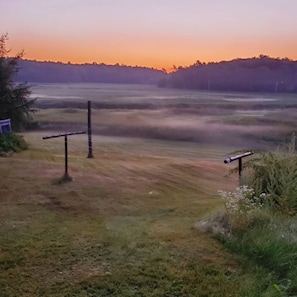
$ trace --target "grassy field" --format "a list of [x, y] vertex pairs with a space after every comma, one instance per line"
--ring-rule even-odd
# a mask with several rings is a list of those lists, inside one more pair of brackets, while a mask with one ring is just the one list
[[[223, 207], [216, 190], [232, 191], [238, 184], [237, 176], [225, 176], [237, 164], [224, 165], [223, 160], [231, 151], [253, 145], [262, 145], [261, 137], [246, 140], [244, 127], [237, 128], [241, 136], [237, 142], [232, 141], [238, 138], [235, 132], [229, 138], [220, 134], [234, 127], [234, 122], [225, 124], [225, 120], [232, 121], [234, 112], [227, 113], [234, 101], [227, 101], [219, 104], [219, 94], [206, 94], [208, 98], [195, 97], [198, 93], [163, 90], [159, 91], [153, 87], [125, 86], [80, 86], [70, 85], [35, 87], [34, 92], [40, 96], [39, 111], [36, 115], [42, 126], [40, 131], [23, 133], [31, 149], [6, 158], [0, 158], [1, 167], [0, 188], [0, 296], [69, 296], [220, 296], [250, 296], [251, 289], [258, 286], [257, 273], [249, 267], [243, 259], [230, 253], [223, 245], [209, 235], [193, 227], [197, 222], [208, 218]], [[76, 129], [81, 130], [85, 127], [86, 112], [83, 108], [87, 100], [93, 100], [93, 121], [95, 133], [93, 140], [95, 158], [87, 159], [87, 139], [86, 134], [68, 137], [69, 155], [69, 172], [73, 182], [58, 184], [58, 180], [64, 173], [64, 147], [63, 138], [42, 140], [43, 135]], [[193, 141], [177, 141], [186, 131], [192, 137], [197, 130], [206, 133]], [[150, 102], [149, 93], [160, 106], [156, 107], [128, 105], [130, 99], [133, 104], [139, 105]], [[278, 135], [291, 129], [290, 123], [283, 132], [281, 127], [269, 123], [269, 127]], [[261, 101], [270, 112], [283, 113], [279, 106], [271, 111], [267, 106], [267, 101]], [[140, 139], [135, 131], [138, 126], [138, 132], [151, 131]], [[287, 98], [287, 107], [293, 115], [291, 98]], [[235, 100], [235, 95], [230, 93], [226, 99]], [[100, 108], [103, 99], [110, 105]], [[247, 129], [255, 129], [254, 125], [245, 125]], [[185, 101], [186, 106], [180, 106], [182, 97]], [[212, 122], [222, 131], [211, 126]], [[185, 128], [179, 131], [183, 123]], [[164, 101], [171, 103], [164, 106]]]
[[36, 86], [33, 90], [32, 98], [39, 97], [37, 106], [40, 110], [36, 114], [36, 118], [42, 125], [43, 129], [51, 130], [72, 129], [79, 129], [86, 126], [86, 115], [87, 101], [92, 100], [93, 132], [98, 135], [125, 136], [132, 136], [159, 139], [191, 141], [208, 144], [227, 145], [235, 145], [239, 147], [267, 148], [267, 146], [274, 146], [280, 141], [284, 141], [295, 130], [297, 101], [296, 94], [249, 94], [235, 93], [201, 92], [185, 90], [174, 90], [162, 89], [152, 86], [126, 85], [92, 84], [56, 84]]
[[94, 159], [86, 159], [86, 136], [74, 136], [69, 139], [69, 169], [73, 182], [59, 185], [55, 182], [63, 173], [63, 139], [41, 140], [42, 133], [29, 133], [24, 136], [30, 144], [29, 150], [1, 160], [1, 275], [0, 288], [3, 296], [236, 296], [241, 276], [241, 266], [215, 240], [193, 228], [196, 221], [211, 215], [221, 204], [216, 194], [216, 188], [233, 187], [237, 179], [224, 177], [226, 170], [222, 161], [225, 152], [221, 152], [194, 144], [187, 143], [183, 146], [176, 142], [150, 141], [141, 139], [94, 137]]

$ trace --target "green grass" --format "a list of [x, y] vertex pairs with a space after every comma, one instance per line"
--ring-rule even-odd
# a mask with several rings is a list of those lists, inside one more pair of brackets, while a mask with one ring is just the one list
[[[193, 228], [196, 221], [212, 213], [222, 205], [215, 194], [216, 189], [210, 185], [220, 186], [233, 185], [236, 180], [224, 178], [225, 170], [221, 160], [221, 152], [204, 149], [199, 150], [197, 145], [189, 144], [182, 147], [180, 143], [155, 141], [149, 145], [147, 140], [94, 137], [94, 159], [87, 159], [82, 141], [86, 136], [69, 136], [69, 172], [74, 181], [59, 185], [53, 182], [63, 174], [63, 139], [41, 140], [42, 133], [27, 133], [24, 138], [30, 143], [30, 149], [1, 160], [0, 186], [1, 206], [0, 249], [1, 296], [237, 296], [245, 281], [241, 263], [215, 240]], [[250, 282], [257, 281], [249, 273]], [[147, 148], [145, 152], [141, 152], [141, 145]]]
[[296, 138], [294, 134], [290, 142], [285, 147], [274, 153], [263, 153], [258, 157], [246, 163], [250, 171], [245, 171], [247, 185], [253, 188], [244, 186], [231, 193], [224, 192], [220, 195], [224, 198], [226, 210], [224, 214], [214, 216], [209, 222], [204, 222], [197, 225], [211, 231], [218, 225], [225, 228], [223, 233], [218, 236], [229, 249], [245, 259], [245, 265], [259, 277], [258, 287], [251, 296], [297, 296], [297, 250], [296, 246], [297, 234], [296, 205], [296, 155], [295, 146]]
[[296, 218], [291, 218], [281, 217], [271, 214], [267, 218], [263, 220], [264, 212], [259, 214], [258, 222], [254, 221], [253, 226], [235, 233], [233, 237], [228, 239], [224, 238], [223, 241], [228, 248], [235, 253], [244, 256], [244, 261], [247, 269], [254, 272], [259, 278], [258, 284], [252, 290], [251, 296], [296, 296], [297, 292], [297, 272], [296, 268], [297, 260], [296, 235]]
[[[230, 151], [253, 147], [267, 134], [279, 136], [289, 131], [270, 122], [260, 129], [249, 120], [242, 125], [226, 125], [221, 122], [222, 118], [227, 119], [239, 111], [251, 110], [277, 112], [282, 116], [281, 106], [285, 105], [290, 112], [286, 119], [291, 123], [295, 121], [293, 110], [296, 103], [296, 96], [271, 95], [276, 101], [254, 101], [259, 97], [269, 99], [267, 95], [184, 91], [158, 89], [151, 86], [122, 86], [87, 84], [78, 85], [56, 84], [33, 87], [33, 96], [42, 95], [38, 103], [40, 110], [36, 115], [44, 132], [23, 133], [29, 144], [28, 150], [0, 160], [0, 296], [10, 297], [15, 296], [81, 296], [216, 296], [220, 297], [231, 296], [255, 297], [264, 296], [286, 296], [288, 280], [295, 280], [294, 271], [282, 280], [278, 275], [271, 271], [274, 267], [273, 262], [250, 260], [254, 254], [252, 243], [254, 230], [246, 234], [247, 250], [236, 243], [224, 243], [194, 227], [197, 221], [210, 219], [224, 206], [217, 194], [218, 189], [230, 191], [238, 184], [237, 176], [225, 176], [236, 164], [223, 165], [223, 160]], [[87, 99], [93, 101], [94, 159], [87, 159], [87, 139], [86, 134], [68, 137], [69, 161], [69, 171], [72, 181], [67, 183], [56, 183], [64, 175], [64, 138], [42, 140], [42, 136], [66, 131], [86, 130], [86, 113], [85, 108]], [[269, 234], [267, 228], [259, 231], [265, 243], [265, 234]], [[112, 137], [112, 135], [141, 136], [148, 138], [124, 137]], [[161, 138], [175, 140], [194, 140], [195, 142], [157, 140]], [[281, 236], [270, 243], [279, 243]], [[260, 251], [256, 251], [257, 257], [262, 257]], [[246, 135], [254, 136], [247, 140]]]

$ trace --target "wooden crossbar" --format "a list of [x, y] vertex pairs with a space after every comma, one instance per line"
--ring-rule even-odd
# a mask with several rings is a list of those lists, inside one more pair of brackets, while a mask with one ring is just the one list
[[224, 161], [225, 165], [226, 164], [233, 162], [233, 161], [238, 160], [238, 168], [239, 178], [241, 177], [242, 173], [242, 168], [243, 170], [242, 163], [242, 158], [249, 156], [253, 154], [253, 152], [249, 152], [251, 151], [247, 152], [241, 154], [226, 158]]
[[53, 138], [62, 137], [74, 135], [81, 134], [86, 134], [86, 131], [77, 131], [75, 132], [67, 132], [59, 134], [56, 134], [48, 136], [44, 136], [41, 138], [45, 139], [49, 139]]

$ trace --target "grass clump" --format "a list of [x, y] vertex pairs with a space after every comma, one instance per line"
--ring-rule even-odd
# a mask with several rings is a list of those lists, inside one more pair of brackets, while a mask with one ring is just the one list
[[241, 255], [244, 263], [249, 271], [253, 271], [259, 280], [258, 287], [249, 292], [242, 292], [242, 296], [297, 296], [297, 169], [297, 156], [295, 152], [295, 136], [293, 136], [287, 151], [281, 150], [275, 153], [263, 153], [257, 158], [248, 162], [249, 174], [245, 181], [247, 185], [240, 186], [233, 192], [218, 191], [225, 205], [225, 213], [215, 216], [209, 225], [221, 224], [224, 228], [223, 232], [219, 232], [219, 238], [231, 251]]
[[234, 192], [219, 192], [225, 204], [225, 212], [219, 213], [209, 222], [197, 226], [209, 231], [215, 233], [217, 238], [228, 247], [230, 251], [241, 256], [242, 262], [247, 272], [254, 274], [258, 281], [250, 285], [247, 279], [246, 285], [242, 284], [239, 296], [248, 296], [252, 297], [267, 296], [297, 296], [297, 223], [296, 216], [289, 216], [274, 210], [261, 201], [261, 197], [257, 196], [254, 190], [246, 186], [242, 186], [237, 188]]
[[22, 136], [17, 134], [11, 133], [9, 134], [0, 134], [0, 152], [8, 153], [9, 152], [18, 152], [24, 150], [25, 150], [29, 147], [28, 146], [26, 142]]
[[297, 156], [295, 152], [286, 153], [282, 153], [267, 153], [261, 155], [261, 161], [254, 162], [252, 168], [254, 173], [251, 181], [251, 185], [255, 190], [258, 195], [262, 193], [266, 194], [262, 202], [275, 211], [280, 212], [285, 215], [296, 215], [297, 211]]
[[285, 218], [281, 216], [270, 214], [270, 216], [266, 215], [266, 222], [261, 216], [260, 212], [258, 216], [254, 216], [250, 221], [249, 227], [234, 231], [230, 237], [221, 237], [221, 239], [231, 251], [243, 256], [243, 262], [246, 266], [248, 270], [253, 270], [258, 276], [260, 286], [258, 291], [253, 296], [293, 296], [297, 296], [297, 248], [296, 244], [297, 234], [297, 222], [295, 218], [287, 217]]

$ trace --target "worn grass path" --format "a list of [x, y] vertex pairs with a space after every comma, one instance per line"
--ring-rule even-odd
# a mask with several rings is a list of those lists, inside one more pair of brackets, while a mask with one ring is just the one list
[[87, 159], [86, 135], [69, 137], [69, 172], [74, 181], [60, 185], [55, 182], [63, 174], [64, 156], [63, 139], [41, 140], [41, 133], [27, 133], [24, 138], [30, 143], [30, 150], [0, 160], [0, 296], [147, 296], [242, 296], [244, 290], [255, 282], [252, 275], [246, 272], [237, 258], [211, 237], [194, 229], [194, 224], [201, 219], [206, 218], [222, 207], [216, 193], [218, 189], [232, 190], [236, 183], [236, 178], [225, 178], [227, 170], [222, 160], [231, 148], [213, 148], [196, 144], [127, 138], [95, 137], [93, 141], [95, 159]]

